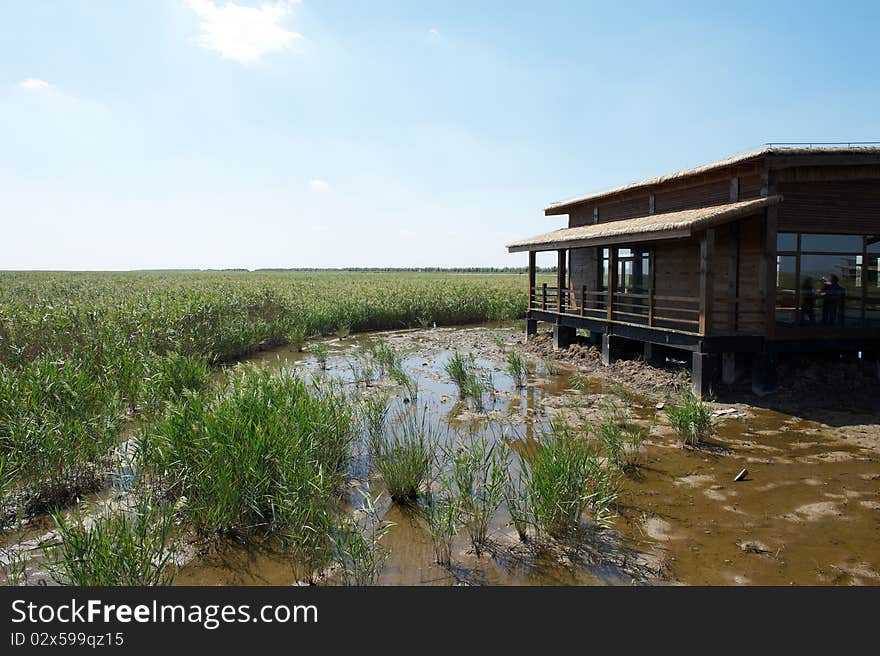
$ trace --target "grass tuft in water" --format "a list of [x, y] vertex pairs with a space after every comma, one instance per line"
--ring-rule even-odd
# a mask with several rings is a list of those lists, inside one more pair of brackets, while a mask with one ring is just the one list
[[471, 360], [456, 350], [444, 366], [444, 370], [451, 380], [458, 388], [460, 398], [463, 399], [467, 397], [467, 385], [471, 376], [470, 368]]
[[681, 439], [684, 445], [695, 446], [712, 436], [715, 430], [715, 426], [710, 407], [691, 393], [685, 392], [678, 403], [667, 405], [665, 409], [666, 414], [673, 428]]
[[513, 380], [514, 384], [517, 389], [521, 389], [525, 386], [527, 371], [527, 364], [525, 359], [518, 353], [514, 351], [510, 351], [506, 357], [506, 370]]
[[327, 362], [330, 349], [328, 345], [324, 342], [318, 342], [312, 346], [310, 350], [314, 355], [320, 370], [324, 372], [327, 368]]
[[432, 542], [436, 562], [443, 566], [450, 567], [453, 545], [459, 531], [462, 512], [461, 500], [455, 495], [447, 492], [439, 495], [432, 495], [423, 499], [419, 507], [420, 512], [428, 527]]
[[509, 478], [504, 490], [504, 497], [511, 519], [520, 541], [527, 542], [529, 538], [528, 531], [533, 522], [529, 500], [528, 488], [521, 473], [516, 479]]
[[171, 513], [162, 506], [153, 504], [150, 500], [144, 499], [137, 502], [134, 508], [120, 511], [110, 511], [90, 521], [80, 517], [70, 520], [66, 519], [57, 511], [52, 514], [57, 528], [59, 542], [47, 548], [50, 577], [57, 583], [80, 586], [140, 586], [169, 585], [175, 575], [170, 562], [174, 552], [169, 546], [169, 534], [172, 526]]
[[390, 552], [381, 545], [381, 541], [393, 524], [380, 519], [376, 510], [377, 499], [371, 499], [368, 493], [364, 493], [364, 500], [359, 512], [360, 520], [353, 516], [346, 516], [334, 532], [333, 539], [333, 559], [339, 567], [339, 577], [344, 585], [373, 585], [377, 581], [383, 565]]
[[645, 431], [640, 427], [631, 423], [631, 411], [628, 403], [621, 404], [612, 400], [605, 403], [603, 418], [597, 429], [598, 436], [602, 443], [607, 460], [623, 473], [631, 473], [638, 468], [641, 458], [641, 445], [644, 438]]
[[476, 555], [480, 556], [487, 544], [489, 528], [492, 518], [503, 500], [508, 477], [509, 453], [504, 445], [498, 443], [490, 444], [487, 436], [478, 436], [472, 443], [461, 446], [447, 454], [451, 470], [451, 480], [459, 496], [464, 525]]
[[369, 453], [373, 466], [380, 475], [391, 499], [395, 503], [405, 505], [411, 504], [416, 501], [423, 488], [431, 481], [439, 434], [431, 422], [427, 412], [413, 408], [399, 412], [393, 419], [389, 430], [370, 436]]
[[537, 446], [528, 458], [521, 454], [521, 468], [524, 474], [531, 518], [538, 529], [553, 537], [564, 537], [577, 527], [586, 507], [591, 509], [594, 520], [603, 525], [607, 524], [612, 516], [611, 510], [619, 493], [619, 476], [615, 468], [603, 467], [586, 432], [576, 431], [563, 422], [555, 422], [537, 439]]

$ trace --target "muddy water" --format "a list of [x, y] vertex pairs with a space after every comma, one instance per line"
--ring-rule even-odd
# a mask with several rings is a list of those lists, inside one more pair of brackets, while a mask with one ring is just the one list
[[[381, 584], [430, 585], [471, 584], [615, 584], [646, 583], [723, 584], [880, 584], [880, 427], [877, 417], [837, 413], [825, 424], [742, 404], [716, 406], [718, 430], [711, 443], [698, 450], [681, 448], [655, 398], [629, 396], [631, 418], [649, 431], [639, 473], [626, 479], [616, 518], [609, 531], [586, 525], [578, 543], [560, 550], [519, 543], [503, 507], [491, 528], [493, 546], [478, 559], [463, 536], [457, 540], [451, 569], [435, 566], [430, 538], [422, 521], [410, 511], [381, 502], [380, 513], [394, 525], [382, 541], [390, 555], [379, 580]], [[621, 390], [600, 374], [579, 375], [575, 368], [531, 358], [535, 371], [524, 390], [517, 391], [503, 369], [504, 350], [522, 348], [523, 337], [517, 328], [501, 326], [392, 332], [381, 336], [406, 355], [405, 366], [419, 383], [418, 403], [426, 407], [432, 420], [460, 439], [482, 431], [498, 439], [529, 440], [555, 416], [586, 423], [601, 416], [605, 402]], [[291, 584], [292, 566], [279, 554], [237, 546], [201, 556], [181, 568], [177, 583]], [[443, 373], [443, 365], [455, 350], [473, 353], [479, 366], [491, 375], [496, 392], [479, 412], [458, 401], [456, 389]], [[356, 350], [375, 335], [331, 341], [326, 375], [350, 382], [354, 379], [348, 364]], [[297, 369], [306, 375], [318, 375], [317, 362], [308, 354], [282, 349], [253, 358], [261, 366]], [[355, 472], [358, 487], [382, 490], [364, 467]], [[386, 380], [376, 383], [403, 405], [403, 392]], [[743, 482], [732, 481], [743, 467], [750, 472]]]
[[[462, 534], [454, 547], [451, 569], [435, 565], [430, 537], [420, 517], [380, 499], [378, 513], [393, 525], [382, 541], [389, 553], [379, 584], [430, 585], [481, 584], [545, 585], [648, 584], [880, 584], [880, 416], [838, 410], [811, 414], [812, 420], [746, 404], [714, 404], [718, 433], [703, 449], [682, 449], [658, 404], [669, 400], [629, 394], [600, 370], [577, 370], [573, 365], [547, 362], [525, 350], [521, 331], [511, 325], [387, 332], [380, 336], [406, 355], [405, 368], [419, 383], [417, 402], [451, 439], [465, 440], [478, 433], [524, 445], [555, 417], [582, 424], [601, 418], [609, 399], [629, 406], [631, 419], [649, 431], [638, 472], [626, 479], [611, 529], [600, 530], [587, 523], [571, 543], [553, 548], [519, 543], [503, 506], [493, 522], [489, 552], [477, 558]], [[275, 548], [239, 544], [205, 547], [193, 544], [181, 553], [177, 584], [293, 584], [296, 580], [293, 563]], [[321, 370], [312, 354], [284, 348], [257, 354], [250, 363], [273, 369], [293, 369], [306, 376], [336, 377], [355, 395], [384, 391], [394, 399], [391, 413], [410, 405], [402, 389], [386, 379], [373, 382], [370, 389], [355, 384], [351, 365], [361, 347], [378, 335], [329, 340], [327, 370]], [[482, 411], [462, 403], [442, 367], [455, 350], [474, 354], [477, 363], [492, 379], [495, 394], [485, 394]], [[505, 350], [516, 349], [530, 357], [534, 370], [525, 389], [516, 390], [503, 365]], [[350, 502], [357, 505], [362, 490], [381, 493], [381, 481], [371, 480], [368, 463], [362, 456], [353, 462]], [[40, 533], [44, 524], [37, 519], [28, 530], [30, 537]], [[744, 467], [749, 475], [740, 483], [733, 480]]]

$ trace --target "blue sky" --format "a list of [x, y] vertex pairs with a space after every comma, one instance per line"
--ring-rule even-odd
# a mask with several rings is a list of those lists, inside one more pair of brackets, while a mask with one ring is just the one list
[[806, 3], [410, 2], [143, 0], [3, 0], [0, 33], [0, 269], [97, 269], [337, 266], [513, 266], [525, 264], [525, 254], [507, 255], [504, 243], [561, 226], [564, 217], [543, 217], [544, 204], [720, 158], [776, 141], [880, 140], [879, 4], [871, 2]]

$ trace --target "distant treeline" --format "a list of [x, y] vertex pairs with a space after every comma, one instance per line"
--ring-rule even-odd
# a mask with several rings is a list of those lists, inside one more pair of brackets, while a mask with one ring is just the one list
[[[344, 267], [342, 268], [273, 268], [255, 269], [254, 272], [318, 272], [333, 271], [367, 273], [373, 272], [378, 273], [410, 272], [429, 273], [490, 273], [523, 274], [528, 272], [527, 267], [454, 267], [450, 268], [436, 267], [416, 267], [406, 268], [384, 267]], [[555, 272], [557, 267], [536, 267], [537, 272]], [[227, 271], [243, 271], [239, 269], [230, 269]]]

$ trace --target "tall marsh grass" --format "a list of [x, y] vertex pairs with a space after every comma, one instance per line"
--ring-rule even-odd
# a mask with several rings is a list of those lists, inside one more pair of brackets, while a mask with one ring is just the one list
[[[228, 363], [267, 347], [290, 342], [299, 349], [312, 336], [437, 324], [459, 324], [524, 316], [525, 306], [519, 275], [456, 275], [409, 273], [280, 273], [210, 272], [76, 273], [0, 272], [0, 457], [9, 461], [10, 485], [29, 508], [62, 501], [98, 484], [108, 454], [119, 437], [122, 414], [139, 410], [156, 416], [184, 390], [197, 393], [205, 376], [200, 363]], [[407, 393], [415, 396], [412, 384]]]

